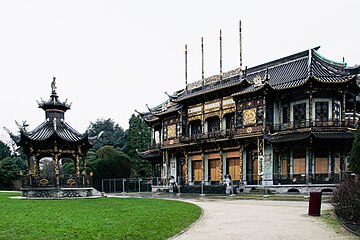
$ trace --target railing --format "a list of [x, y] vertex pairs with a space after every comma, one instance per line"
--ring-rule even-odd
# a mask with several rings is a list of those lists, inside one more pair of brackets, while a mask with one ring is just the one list
[[313, 127], [351, 127], [355, 128], [356, 127], [356, 123], [352, 121], [348, 120], [344, 121], [336, 120], [325, 120], [321, 121], [317, 120], [313, 121], [309, 120], [304, 121], [284, 123], [278, 124], [268, 124], [270, 127], [270, 131], [275, 131], [273, 132], [282, 131], [297, 129]]
[[234, 136], [235, 134], [235, 129], [233, 128], [229, 128], [231, 129], [216, 130], [211, 132], [195, 134], [187, 135], [180, 137], [180, 142], [194, 142], [201, 141], [207, 139], [219, 139], [230, 138]]
[[[317, 120], [313, 121], [309, 120], [297, 122], [293, 122], [277, 124], [273, 124], [270, 122], [266, 122], [265, 132], [270, 132], [289, 131], [297, 129], [310, 128], [310, 127], [315, 128], [348, 128], [346, 127], [356, 128], [357, 123], [352, 121], [348, 119], [344, 121], [334, 120], [327, 120], [319, 121]], [[192, 135], [185, 134], [179, 137], [180, 142], [182, 143], [195, 142], [199, 142], [210, 139], [216, 140], [221, 139], [231, 138], [237, 135], [241, 135], [242, 134], [236, 131], [242, 127], [234, 127], [228, 129], [216, 130], [211, 132], [195, 134], [190, 134]], [[157, 148], [159, 145], [156, 145]]]
[[152, 186], [161, 186], [165, 184], [161, 178], [155, 178], [157, 177], [153, 178], [131, 178], [109, 179], [102, 179], [102, 184], [101, 188], [102, 192], [112, 193], [121, 192], [151, 192], [152, 190]]
[[340, 182], [341, 180], [350, 176], [350, 172], [343, 172], [339, 173], [326, 173], [304, 174], [306, 173], [300, 174], [274, 174], [273, 177], [274, 177], [273, 182], [275, 185], [278, 184], [336, 184]]
[[44, 176], [46, 177], [38, 176], [22, 176], [22, 188], [39, 188], [37, 189], [46, 188], [73, 188], [92, 187], [92, 177], [87, 175], [87, 176], [65, 175], [61, 175], [63, 176]]

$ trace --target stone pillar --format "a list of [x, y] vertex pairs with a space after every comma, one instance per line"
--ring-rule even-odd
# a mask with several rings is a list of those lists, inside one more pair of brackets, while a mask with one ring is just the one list
[[224, 153], [223, 151], [222, 156], [222, 175], [221, 177], [222, 181], [225, 175], [226, 173], [227, 175], [227, 159], [226, 152]]
[[191, 156], [189, 157], [188, 155], [187, 165], [188, 163], [187, 167], [188, 173], [188, 183], [192, 183], [193, 182], [192, 179], [193, 178], [192, 173], [192, 160]]
[[202, 181], [205, 181], [205, 155], [203, 151], [202, 150], [201, 156], [202, 154]]
[[208, 154], [203, 154], [204, 168], [203, 174], [203, 178], [205, 183], [209, 182], [209, 167]]

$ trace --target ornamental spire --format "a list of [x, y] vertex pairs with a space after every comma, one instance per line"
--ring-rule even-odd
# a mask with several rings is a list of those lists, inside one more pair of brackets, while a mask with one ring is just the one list
[[55, 82], [56, 78], [57, 77], [53, 77], [53, 80], [51, 84], [52, 94], [55, 95], [56, 95], [56, 87], [57, 89], [56, 84], [56, 80]]

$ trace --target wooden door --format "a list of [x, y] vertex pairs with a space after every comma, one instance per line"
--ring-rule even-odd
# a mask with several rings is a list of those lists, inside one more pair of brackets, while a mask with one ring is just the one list
[[209, 173], [210, 177], [210, 181], [218, 181], [222, 180], [220, 178], [220, 160], [216, 159], [217, 160], [209, 160], [209, 167], [210, 169], [209, 168], [210, 175]]
[[199, 181], [203, 181], [203, 176], [202, 165], [202, 161], [193, 161], [193, 163], [194, 181], [199, 182]]
[[233, 181], [234, 180], [240, 180], [240, 159], [238, 158], [230, 158], [229, 160], [228, 158], [229, 173]]
[[253, 166], [252, 171], [253, 169], [252, 175], [253, 173], [253, 179], [254, 181], [258, 181], [259, 180], [258, 169], [258, 158], [256, 157], [257, 158], [253, 158]]

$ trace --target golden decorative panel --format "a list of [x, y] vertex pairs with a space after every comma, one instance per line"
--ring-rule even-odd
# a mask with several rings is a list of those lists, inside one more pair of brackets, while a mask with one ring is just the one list
[[47, 186], [49, 182], [48, 181], [48, 180], [43, 178], [44, 179], [42, 179], [39, 181], [40, 185], [45, 186], [46, 184]]
[[168, 138], [175, 138], [176, 136], [176, 124], [171, 125], [167, 126], [167, 130]]
[[255, 125], [256, 123], [256, 108], [250, 108], [252, 109], [247, 109], [243, 110], [243, 125], [246, 126]]

